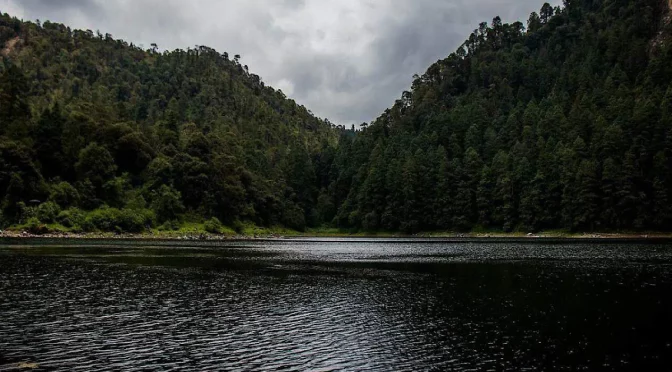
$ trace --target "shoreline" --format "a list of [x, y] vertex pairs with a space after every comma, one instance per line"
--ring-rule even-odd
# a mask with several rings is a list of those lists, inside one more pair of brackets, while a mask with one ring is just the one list
[[85, 233], [57, 232], [41, 234], [34, 234], [24, 231], [6, 231], [0, 231], [0, 239], [52, 239], [75, 240], [94, 240], [98, 239], [115, 240], [153, 240], [176, 241], [224, 241], [247, 240], [277, 240], [338, 238], [357, 239], [395, 238], [400, 239], [462, 239], [466, 240], [527, 239], [588, 240], [649, 240], [672, 239], [672, 233], [651, 232], [647, 233], [571, 233], [541, 232], [536, 234], [514, 233], [456, 233], [446, 232], [420, 233], [411, 235], [398, 233], [360, 233], [308, 231], [304, 233], [294, 232], [287, 234], [270, 233], [250, 234], [216, 234], [204, 232], [191, 232], [187, 233], [171, 232], [129, 233], [109, 233], [105, 232]]

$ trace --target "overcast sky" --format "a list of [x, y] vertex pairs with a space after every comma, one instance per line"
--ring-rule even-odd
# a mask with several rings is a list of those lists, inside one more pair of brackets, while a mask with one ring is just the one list
[[249, 66], [251, 72], [260, 75], [267, 84], [279, 89], [317, 115], [345, 125], [372, 121], [410, 86], [413, 74], [422, 74], [430, 64], [454, 51], [481, 21], [490, 21], [499, 14], [505, 22], [526, 21], [530, 13], [541, 8], [543, 0], [0, 0], [0, 11], [28, 20], [48, 20], [64, 23], [74, 28], [97, 30], [148, 48], [151, 43], [157, 43], [162, 50], [206, 45], [219, 51], [242, 55], [241, 63]]

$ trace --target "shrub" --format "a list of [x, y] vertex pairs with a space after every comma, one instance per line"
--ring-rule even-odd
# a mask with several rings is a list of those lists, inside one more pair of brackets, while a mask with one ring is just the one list
[[61, 211], [61, 208], [55, 202], [47, 202], [40, 204], [37, 208], [37, 217], [41, 222], [46, 223], [51, 223], [55, 222], [57, 217]]
[[40, 222], [37, 218], [33, 217], [27, 221], [25, 228], [26, 227], [27, 231], [33, 234], [39, 235], [44, 234], [49, 232], [49, 230], [46, 225]]
[[232, 224], [232, 226], [235, 232], [241, 234], [244, 232], [245, 228], [245, 224], [238, 219], [235, 219]]
[[305, 217], [304, 211], [294, 203], [290, 203], [285, 206], [282, 217], [282, 221], [284, 225], [290, 228], [294, 229], [298, 231], [304, 231], [306, 226]]
[[161, 231], [174, 231], [179, 229], [180, 225], [179, 221], [175, 220], [169, 220], [165, 222], [159, 227], [160, 232]]
[[72, 231], [78, 232], [80, 231], [87, 232], [91, 232], [96, 230], [96, 228], [91, 221], [91, 220], [85, 218], [83, 222], [79, 225], [77, 225], [73, 226]]
[[181, 200], [181, 194], [170, 186], [162, 185], [160, 189], [153, 194], [152, 208], [155, 212], [158, 219], [162, 222], [174, 220], [185, 210]]
[[154, 215], [152, 211], [145, 209], [135, 210], [104, 207], [93, 211], [89, 213], [81, 227], [86, 231], [96, 230], [121, 233], [122, 232], [129, 232], [136, 233], [141, 232], [153, 225]]
[[18, 202], [15, 207], [16, 213], [16, 222], [24, 224], [33, 217], [37, 218], [37, 208], [28, 206], [23, 202]]
[[116, 226], [121, 228], [125, 232], [129, 232], [136, 233], [141, 232], [153, 225], [154, 215], [152, 211], [145, 209], [134, 210], [128, 209], [124, 209], [120, 211], [118, 222]]
[[122, 208], [125, 204], [127, 200], [127, 194], [131, 187], [128, 175], [126, 173], [121, 177], [116, 177], [110, 180], [103, 185], [103, 190], [104, 198], [109, 205], [113, 207]]
[[61, 207], [66, 208], [75, 205], [79, 204], [80, 197], [79, 192], [72, 185], [67, 182], [61, 182], [51, 186], [49, 200], [55, 202]]
[[133, 210], [137, 210], [146, 209], [147, 205], [147, 203], [143, 196], [138, 192], [131, 192], [126, 203], [125, 208]]
[[79, 196], [80, 196], [80, 206], [86, 209], [93, 209], [97, 208], [103, 204], [101, 200], [97, 198], [96, 193], [96, 188], [93, 184], [89, 179], [85, 179], [85, 180], [76, 184]]
[[215, 234], [220, 234], [222, 231], [222, 225], [220, 221], [215, 217], [214, 217], [209, 220], [205, 222], [204, 227], [207, 232]]
[[78, 226], [82, 226], [86, 218], [86, 214], [78, 208], [70, 208], [60, 212], [56, 218], [56, 222], [66, 227], [71, 228]]
[[86, 223], [91, 225], [95, 229], [103, 231], [115, 231], [115, 227], [119, 224], [121, 211], [115, 208], [103, 207], [104, 208], [97, 209], [89, 213], [86, 218]]
[[112, 156], [106, 147], [98, 144], [95, 142], [91, 142], [88, 146], [81, 150], [79, 154], [79, 160], [75, 165], [76, 170], [81, 179], [89, 179], [93, 185], [100, 187], [108, 180], [112, 179], [117, 168], [117, 167]]

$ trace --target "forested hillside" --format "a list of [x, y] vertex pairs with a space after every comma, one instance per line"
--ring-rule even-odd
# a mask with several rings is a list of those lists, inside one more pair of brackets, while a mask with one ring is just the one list
[[[0, 67], [0, 189], [2, 193], [2, 225], [25, 223], [33, 216], [45, 223], [59, 222], [71, 228], [136, 231], [164, 224], [170, 229], [186, 219], [217, 218], [227, 224], [250, 221], [260, 225], [284, 224], [301, 230], [307, 222], [315, 225], [321, 222], [315, 211], [314, 175], [322, 154], [337, 144], [337, 130], [328, 122], [315, 118], [309, 111], [268, 86], [239, 62], [239, 56], [230, 57], [206, 47], [159, 53], [154, 45], [147, 51], [105, 35], [88, 31], [72, 30], [61, 24], [22, 22], [5, 14], [0, 19], [0, 41], [2, 60]], [[83, 211], [94, 211], [90, 217]]]
[[544, 5], [540, 12], [532, 14], [527, 23], [504, 24], [496, 17], [491, 24], [482, 23], [456, 52], [432, 65], [395, 104], [351, 142], [341, 142], [339, 150], [348, 162], [336, 165], [338, 177], [332, 188], [336, 204], [341, 206], [336, 217], [337, 225], [410, 232], [433, 230], [466, 230], [478, 228], [534, 231], [542, 229], [602, 230], [639, 229], [671, 230], [672, 212], [672, 43], [668, 0], [566, 0], [563, 9]]
[[150, 228], [175, 229], [186, 221], [206, 222], [210, 231], [218, 231], [219, 221], [232, 227], [248, 221], [260, 226], [282, 225], [298, 230], [325, 225], [363, 231], [460, 231], [478, 229], [533, 231], [545, 229], [596, 230], [672, 230], [672, 18], [667, 0], [566, 0], [562, 8], [546, 4], [525, 23], [503, 24], [500, 18], [481, 24], [456, 52], [432, 65], [401, 98], [375, 121], [355, 132], [314, 117], [311, 112], [262, 82], [234, 57], [205, 47], [161, 53], [154, 45], [149, 51], [92, 31], [71, 30], [62, 24], [22, 22], [7, 15], [0, 17], [0, 166], [1, 225], [59, 224], [73, 230], [142, 231]]

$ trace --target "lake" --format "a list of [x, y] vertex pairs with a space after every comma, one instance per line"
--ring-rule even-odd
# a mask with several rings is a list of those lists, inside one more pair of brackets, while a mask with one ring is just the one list
[[18, 370], [18, 363], [37, 363], [39, 370], [89, 371], [128, 370], [163, 370], [406, 371], [416, 370], [531, 371], [541, 370], [672, 371], [672, 242], [514, 240], [308, 239], [284, 241], [235, 241], [223, 242], [0, 240], [0, 371]]

